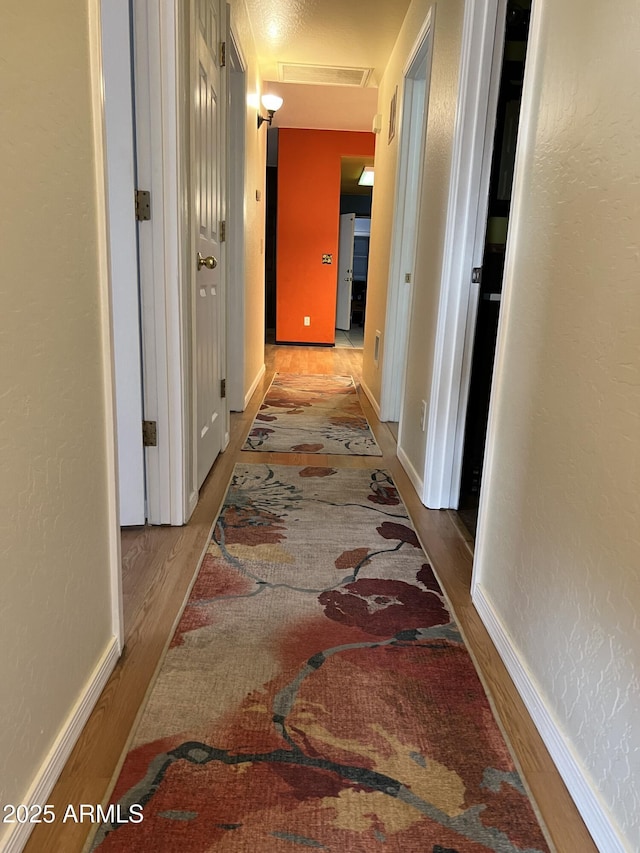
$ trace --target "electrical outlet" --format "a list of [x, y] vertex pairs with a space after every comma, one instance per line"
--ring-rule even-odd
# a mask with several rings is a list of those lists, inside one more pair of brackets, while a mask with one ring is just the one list
[[303, 324], [304, 322], [304, 326], [310, 326], [310, 318], [309, 316], [305, 316], [304, 319]]
[[427, 406], [426, 401], [422, 400], [421, 403], [421, 428], [424, 433], [426, 431], [427, 411]]

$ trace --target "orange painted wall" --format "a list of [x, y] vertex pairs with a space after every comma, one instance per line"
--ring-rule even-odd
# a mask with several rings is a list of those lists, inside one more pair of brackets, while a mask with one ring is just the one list
[[[281, 342], [295, 342], [333, 344], [335, 340], [335, 322], [339, 225], [340, 181], [340, 162], [342, 156], [374, 156], [375, 138], [374, 133], [280, 128], [278, 145], [278, 196], [276, 264], [276, 341]], [[322, 254], [333, 254], [333, 264], [322, 265]], [[303, 316], [310, 316], [310, 326], [304, 327]]]

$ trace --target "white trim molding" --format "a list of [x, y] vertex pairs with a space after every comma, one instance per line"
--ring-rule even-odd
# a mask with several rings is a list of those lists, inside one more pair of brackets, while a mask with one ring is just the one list
[[605, 805], [596, 793], [596, 787], [590, 779], [588, 773], [574, 752], [528, 669], [519, 656], [518, 651], [479, 582], [474, 584], [472, 600], [500, 656], [572, 798], [599, 850], [609, 853], [625, 853], [628, 849], [608, 813]]
[[97, 272], [100, 289], [100, 298], [104, 383], [104, 399], [105, 457], [107, 473], [107, 513], [112, 632], [115, 636], [118, 654], [122, 650], [124, 642], [121, 552], [121, 541], [119, 519], [117, 430], [112, 289], [109, 249], [108, 188], [102, 45], [101, 0], [93, 0], [89, 5], [90, 72], [91, 80], [96, 181], [96, 202], [99, 266]]
[[144, 391], [145, 419], [157, 421], [158, 446], [146, 450], [148, 519], [150, 523], [180, 525], [186, 521], [192, 491], [188, 465], [190, 437], [186, 398], [188, 357], [185, 348], [185, 284], [182, 239], [186, 229], [182, 162], [184, 146], [180, 117], [181, 81], [179, 71], [179, 10], [174, 0], [134, 0], [137, 165], [139, 188], [151, 190], [152, 218], [139, 227], [141, 301], [142, 305]]
[[471, 366], [470, 351], [472, 344], [478, 293], [471, 284], [478, 218], [486, 215], [486, 194], [482, 200], [485, 142], [492, 90], [492, 69], [497, 27], [501, 26], [497, 12], [505, 0], [474, 0], [466, 4], [463, 31], [462, 54], [447, 218], [441, 291], [438, 315], [425, 461], [423, 503], [431, 509], [456, 507], [459, 496], [461, 453]]
[[227, 389], [228, 407], [230, 411], [243, 411], [247, 404], [247, 395], [244, 390], [245, 370], [246, 366], [245, 345], [246, 278], [245, 273], [245, 204], [246, 123], [247, 65], [231, 19], [231, 8], [227, 5], [227, 66], [228, 70], [227, 125], [226, 147], [228, 152], [226, 173], [227, 189], [227, 236], [228, 250], [226, 302], [228, 332], [227, 339]]
[[380, 407], [373, 393], [362, 379], [361, 382], [361, 387], [368, 399], [378, 419], [381, 420], [380, 413], [381, 412]]
[[266, 365], [262, 364], [261, 368], [256, 375], [244, 398], [244, 403], [243, 412], [248, 405], [251, 399], [259, 384], [263, 378], [266, 372]]
[[[46, 805], [51, 792], [58, 779], [118, 660], [120, 653], [118, 638], [113, 636], [85, 687], [62, 727], [49, 753], [45, 759], [30, 789], [22, 801], [27, 806]], [[21, 853], [35, 824], [25, 823], [16, 823], [5, 838], [3, 849], [4, 853]]]
[[401, 446], [397, 446], [397, 453], [398, 459], [408, 476], [418, 495], [423, 494], [424, 484], [416, 469], [414, 467], [406, 453]]

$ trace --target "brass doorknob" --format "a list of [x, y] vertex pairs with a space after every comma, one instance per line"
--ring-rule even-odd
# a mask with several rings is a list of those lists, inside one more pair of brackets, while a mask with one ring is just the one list
[[203, 257], [200, 252], [198, 252], [197, 259], [198, 270], [202, 269], [203, 266], [205, 266], [209, 269], [215, 269], [217, 265], [217, 261], [215, 257], [211, 256]]

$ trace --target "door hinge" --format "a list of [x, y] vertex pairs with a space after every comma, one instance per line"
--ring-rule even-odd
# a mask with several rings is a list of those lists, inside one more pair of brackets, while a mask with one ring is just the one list
[[225, 242], [226, 240], [226, 221], [222, 220], [224, 221], [220, 221], [219, 226], [219, 236], [220, 242]]
[[226, 398], [226, 379], [221, 379], [220, 384], [220, 397], [222, 398]]
[[146, 221], [151, 219], [150, 211], [150, 192], [142, 190], [135, 190], [135, 217], [137, 221]]
[[143, 446], [146, 447], [157, 447], [157, 421], [143, 420], [142, 424]]
[[472, 284], [480, 284], [482, 277], [482, 267], [477, 267], [472, 269]]
[[220, 42], [220, 67], [226, 67], [226, 42]]

